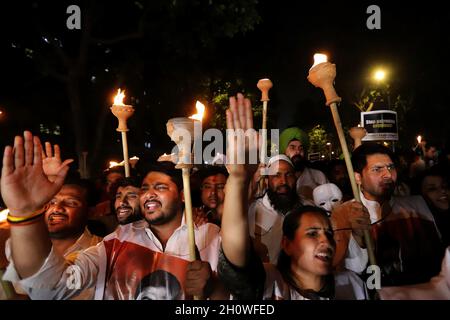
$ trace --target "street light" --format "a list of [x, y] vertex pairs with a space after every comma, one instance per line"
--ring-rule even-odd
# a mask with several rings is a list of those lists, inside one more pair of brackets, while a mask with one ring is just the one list
[[382, 68], [378, 68], [374, 70], [373, 77], [372, 77], [375, 82], [379, 85], [384, 84], [384, 88], [381, 88], [383, 94], [387, 99], [387, 106], [390, 111], [391, 107], [390, 96], [389, 84], [387, 81], [388, 76], [388, 72], [386, 69]]
[[331, 162], [331, 156], [332, 154], [331, 149], [331, 145], [333, 145], [329, 142], [326, 143], [326, 144], [329, 148], [329, 159]]
[[375, 71], [373, 78], [378, 82], [382, 82], [386, 77], [386, 71], [382, 69], [379, 69]]

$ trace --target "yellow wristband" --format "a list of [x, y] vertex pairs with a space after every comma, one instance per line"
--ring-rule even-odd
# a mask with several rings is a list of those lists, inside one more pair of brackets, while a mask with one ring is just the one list
[[27, 216], [22, 217], [12, 216], [9, 214], [12, 212], [9, 212], [7, 216], [7, 220], [10, 222], [17, 223], [26, 221], [42, 214], [44, 214], [46, 210], [46, 206], [44, 206], [44, 207], [40, 209], [33, 212]]

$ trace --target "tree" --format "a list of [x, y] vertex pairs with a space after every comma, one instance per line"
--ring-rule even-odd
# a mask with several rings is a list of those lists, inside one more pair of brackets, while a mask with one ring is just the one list
[[328, 142], [328, 136], [324, 128], [320, 125], [317, 125], [311, 129], [308, 133], [309, 139], [309, 148], [308, 152], [311, 153], [317, 153], [324, 154], [328, 153], [327, 147], [326, 143]]
[[[121, 1], [112, 5], [106, 2], [96, 1], [81, 1], [81, 30], [67, 30], [63, 19], [48, 19], [56, 15], [61, 17], [71, 3], [67, 2], [53, 3], [38, 0], [22, 10], [30, 11], [33, 18], [32, 33], [25, 38], [18, 39], [16, 49], [32, 60], [39, 71], [44, 77], [51, 77], [63, 84], [69, 107], [69, 116], [75, 140], [75, 150], [81, 160], [83, 152], [89, 151], [89, 163], [90, 167], [98, 165], [104, 146], [109, 146], [111, 141], [104, 143], [104, 130], [109, 113], [108, 102], [101, 99], [113, 91], [114, 86], [135, 85], [143, 95], [133, 94], [127, 98], [139, 105], [150, 106], [146, 91], [158, 92], [161, 88], [156, 80], [163, 75], [175, 75], [176, 81], [172, 84], [182, 86], [191, 74], [189, 69], [202, 53], [214, 51], [216, 40], [251, 31], [260, 20], [256, 7], [257, 0], [226, 1], [222, 0], [159, 0]], [[161, 67], [169, 65], [168, 61], [178, 61], [186, 68], [175, 71], [173, 69], [165, 70]], [[155, 94], [151, 97], [160, 104], [162, 95]], [[63, 109], [57, 111], [67, 114]], [[147, 88], [141, 84], [147, 82]]]

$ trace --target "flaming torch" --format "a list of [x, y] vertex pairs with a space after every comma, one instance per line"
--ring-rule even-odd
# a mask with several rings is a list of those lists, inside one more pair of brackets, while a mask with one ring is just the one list
[[133, 106], [124, 104], [123, 100], [125, 96], [124, 91], [123, 92], [118, 88], [118, 92], [114, 99], [114, 103], [111, 108], [112, 113], [116, 116], [119, 122], [118, 128], [115, 130], [121, 132], [122, 138], [122, 144], [124, 160], [125, 168], [125, 176], [128, 177], [130, 176], [129, 160], [128, 153], [128, 148], [127, 137], [126, 133], [129, 129], [127, 127], [127, 120], [133, 115], [134, 111]]
[[[332, 64], [327, 61], [327, 56], [322, 54], [314, 54], [314, 65], [310, 68], [308, 78], [309, 82], [323, 90], [326, 100], [326, 105], [330, 107], [342, 150], [344, 155], [346, 166], [348, 171], [354, 197], [356, 201], [361, 202], [360, 194], [355, 179], [353, 167], [350, 158], [350, 153], [349, 153], [337, 106], [341, 99], [337, 94], [334, 87], [334, 82], [336, 75], [336, 68], [335, 64]], [[371, 266], [376, 264], [370, 232], [366, 230], [364, 233], [364, 237]]]
[[201, 121], [190, 118], [179, 117], [181, 118], [173, 118], [168, 121], [166, 125], [167, 129], [167, 133], [173, 142], [174, 141], [178, 147], [178, 161], [175, 168], [182, 170], [183, 186], [185, 205], [185, 219], [188, 231], [189, 256], [191, 262], [197, 259], [196, 252], [194, 229], [192, 210], [192, 203], [190, 185], [190, 170], [192, 167], [192, 154], [191, 147], [193, 142], [194, 128], [195, 122], [199, 122]]

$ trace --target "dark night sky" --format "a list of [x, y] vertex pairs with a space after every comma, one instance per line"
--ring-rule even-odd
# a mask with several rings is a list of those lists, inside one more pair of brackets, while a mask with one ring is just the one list
[[[202, 52], [196, 61], [202, 61], [203, 67], [218, 70], [230, 77], [244, 78], [247, 84], [255, 85], [259, 78], [268, 77], [274, 82], [270, 104], [272, 125], [281, 128], [294, 124], [308, 128], [320, 123], [332, 131], [331, 115], [325, 107], [322, 94], [306, 81], [307, 71], [312, 63], [312, 56], [316, 51], [327, 52], [331, 61], [337, 64], [336, 90], [344, 98], [340, 108], [345, 126], [354, 126], [359, 119], [359, 111], [350, 103], [367, 83], [374, 66], [382, 65], [390, 70], [390, 82], [392, 90], [414, 96], [414, 108], [407, 117], [409, 130], [407, 136], [399, 138], [412, 141], [416, 133], [423, 133], [443, 143], [449, 138], [449, 126], [443, 125], [446, 121], [449, 95], [449, 69], [448, 54], [450, 32], [448, 24], [450, 12], [439, 2], [391, 1], [387, 2], [343, 1], [284, 1], [260, 0], [257, 8], [262, 20], [254, 30], [230, 39], [221, 39], [213, 50]], [[53, 26], [60, 25], [60, 37], [68, 45], [76, 43], [74, 33], [65, 30], [65, 6], [79, 1], [57, 3], [52, 1], [37, 10], [31, 10], [33, 1], [18, 0], [14, 3], [3, 3], [0, 15], [0, 110], [5, 111], [0, 121], [0, 145], [4, 145], [18, 131], [30, 126], [38, 127], [37, 119], [54, 118], [56, 122], [68, 125], [69, 110], [63, 86], [50, 78], [42, 78], [38, 73], [33, 61], [22, 56], [12, 47], [12, 43], [18, 43], [35, 38], [35, 31], [32, 22], [35, 14], [39, 11], [40, 19]], [[106, 78], [89, 97], [94, 103], [107, 105], [111, 90], [118, 83], [129, 84], [136, 80], [128, 74], [120, 75], [114, 80]], [[152, 114], [153, 122], [165, 123], [172, 116], [186, 113], [187, 104], [179, 107], [171, 106], [160, 108]], [[369, 4], [378, 4], [381, 9], [381, 30], [368, 30], [366, 26], [366, 10]], [[126, 17], [108, 22], [110, 27], [126, 30], [130, 24]], [[105, 12], [116, 6], [115, 2], [105, 2]], [[95, 63], [97, 67], [109, 63], [100, 59]], [[126, 48], [122, 48], [125, 54], [119, 55], [122, 63], [126, 56]], [[145, 90], [145, 80], [138, 88]], [[144, 50], [153, 50], [150, 45], [146, 45]], [[188, 70], [195, 70], [195, 66], [187, 66]], [[168, 141], [164, 131], [161, 138]], [[163, 90], [177, 90], [166, 86]], [[187, 92], [183, 97], [195, 94]]]

